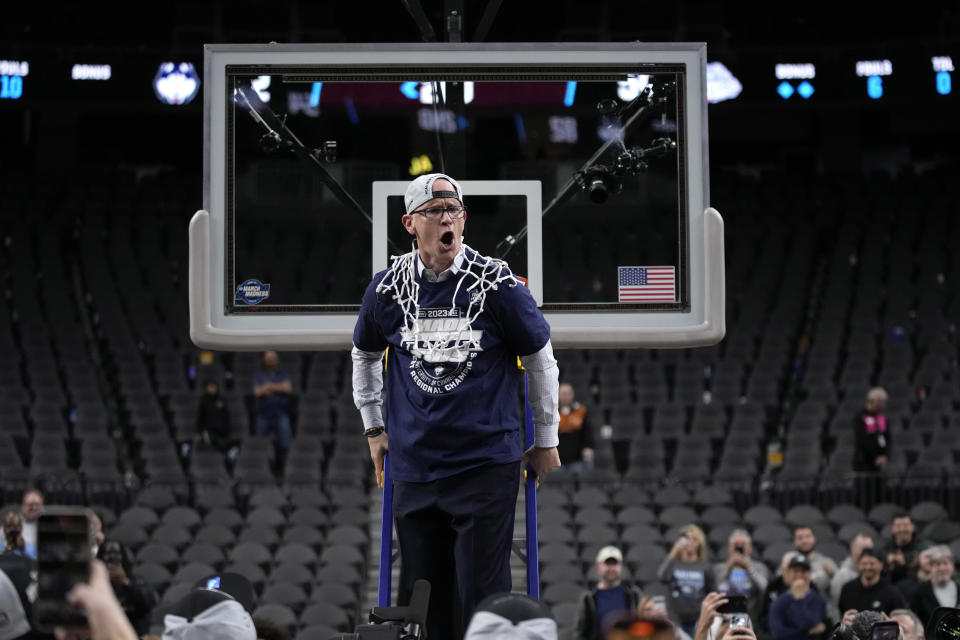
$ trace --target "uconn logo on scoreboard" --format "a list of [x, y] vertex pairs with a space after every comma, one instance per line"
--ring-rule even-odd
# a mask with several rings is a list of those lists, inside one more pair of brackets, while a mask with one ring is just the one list
[[412, 358], [409, 366], [411, 378], [422, 391], [432, 394], [441, 394], [451, 391], [460, 385], [473, 367], [473, 360], [481, 349], [482, 330], [471, 329], [469, 321], [458, 308], [427, 308], [419, 310], [417, 323], [420, 331], [412, 331], [405, 328], [401, 330], [402, 345], [411, 352]]

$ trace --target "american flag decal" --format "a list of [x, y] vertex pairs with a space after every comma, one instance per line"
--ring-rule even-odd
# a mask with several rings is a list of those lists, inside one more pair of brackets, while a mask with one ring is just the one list
[[620, 266], [618, 270], [618, 288], [619, 302], [676, 302], [675, 275], [675, 266]]

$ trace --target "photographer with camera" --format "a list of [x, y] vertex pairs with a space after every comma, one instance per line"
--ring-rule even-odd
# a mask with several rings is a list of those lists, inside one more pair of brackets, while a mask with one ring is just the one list
[[716, 577], [718, 590], [729, 595], [741, 595], [747, 598], [749, 611], [755, 611], [769, 581], [769, 571], [765, 564], [752, 558], [752, 538], [746, 530], [738, 529], [732, 532], [728, 539], [728, 559], [724, 562], [716, 563], [713, 570]]
[[133, 627], [140, 634], [146, 633], [149, 628], [151, 612], [159, 600], [157, 593], [151, 584], [133, 574], [131, 554], [124, 544], [117, 540], [107, 538], [99, 548], [97, 556], [106, 566], [111, 587]]
[[789, 584], [789, 589], [775, 600], [771, 606], [769, 616], [770, 629], [773, 640], [804, 640], [810, 638], [821, 638], [827, 629], [826, 621], [826, 600], [811, 587], [811, 566], [809, 560], [805, 554], [796, 553], [791, 558], [784, 573], [784, 581]]

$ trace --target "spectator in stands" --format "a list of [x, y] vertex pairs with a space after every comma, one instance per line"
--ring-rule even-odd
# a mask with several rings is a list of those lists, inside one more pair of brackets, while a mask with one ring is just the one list
[[290, 400], [293, 389], [290, 375], [279, 368], [279, 357], [275, 351], [267, 351], [263, 354], [262, 369], [255, 375], [253, 393], [255, 398], [254, 435], [263, 436], [273, 433], [279, 460], [285, 459], [292, 436]]
[[23, 524], [21, 515], [12, 511], [5, 513], [2, 524], [5, 543], [3, 551], [23, 555], [35, 560], [37, 557], [36, 548], [32, 545], [26, 542], [22, 534], [23, 528]]
[[905, 511], [899, 511], [893, 514], [891, 521], [891, 531], [892, 537], [884, 551], [884, 557], [888, 566], [891, 582], [895, 584], [908, 576], [909, 567], [919, 553], [929, 545], [920, 540], [915, 536], [916, 528], [909, 514]]
[[863, 532], [857, 532], [849, 543], [849, 554], [843, 561], [830, 582], [830, 589], [829, 612], [832, 619], [840, 619], [839, 599], [840, 592], [844, 585], [859, 576], [858, 562], [863, 549], [874, 549], [874, 542], [868, 534]]
[[576, 627], [578, 640], [603, 640], [603, 622], [610, 614], [625, 611], [633, 612], [637, 610], [641, 595], [638, 588], [622, 580], [623, 554], [616, 546], [605, 546], [598, 553], [595, 560], [598, 582], [594, 590], [583, 593], [580, 599]]
[[[791, 559], [798, 552], [792, 550], [785, 552], [781, 559], [777, 574], [770, 580], [756, 611], [754, 616], [755, 630], [762, 638], [769, 638], [770, 631], [769, 622], [769, 612], [772, 605], [780, 595], [788, 591], [790, 584], [787, 578], [788, 566]], [[812, 584], [812, 589], [817, 589], [816, 584]]]
[[100, 546], [97, 557], [103, 562], [107, 570], [110, 583], [115, 594], [130, 622], [138, 633], [146, 633], [150, 623], [150, 615], [159, 598], [154, 588], [150, 583], [134, 574], [132, 554], [121, 541], [107, 538]]
[[810, 527], [801, 525], [794, 528], [793, 537], [795, 551], [799, 552], [807, 557], [811, 566], [811, 579], [820, 594], [826, 595], [830, 586], [830, 580], [837, 570], [835, 562], [830, 558], [816, 551], [815, 547], [817, 542], [815, 535]]
[[869, 390], [866, 397], [865, 408], [854, 419], [855, 447], [854, 470], [858, 472], [882, 472], [887, 468], [890, 443], [890, 435], [888, 430], [887, 419], [883, 411], [886, 405], [888, 396], [885, 390], [880, 387], [874, 387]]
[[929, 620], [931, 615], [936, 608], [943, 607], [957, 608], [960, 604], [960, 587], [954, 577], [955, 567], [953, 553], [947, 545], [938, 545], [929, 549], [930, 567], [930, 580], [920, 585], [915, 592], [911, 601], [910, 608], [924, 621]]
[[715, 589], [715, 580], [712, 567], [708, 562], [708, 549], [703, 531], [695, 525], [690, 524], [683, 527], [682, 532], [658, 570], [658, 577], [672, 589], [668, 603], [669, 614], [688, 635], [693, 636], [700, 611], [700, 603], [706, 595]]
[[864, 548], [861, 552], [858, 564], [859, 577], [845, 584], [841, 590], [838, 605], [846, 619], [851, 611], [861, 612], [869, 610], [882, 612], [886, 613], [898, 608], [904, 608], [906, 604], [901, 593], [887, 581], [882, 579], [883, 563], [875, 551], [869, 548]]
[[559, 441], [558, 450], [562, 464], [575, 473], [592, 466], [594, 451], [593, 435], [589, 417], [587, 407], [576, 401], [573, 386], [568, 383], [561, 383], [559, 387], [558, 395], [559, 405]]
[[784, 577], [785, 582], [789, 584], [788, 590], [777, 597], [770, 608], [769, 617], [771, 636], [774, 640], [803, 640], [809, 638], [820, 638], [827, 630], [826, 601], [815, 589], [811, 588], [811, 564], [806, 554], [794, 553], [789, 560]]
[[217, 381], [211, 379], [204, 382], [204, 393], [201, 397], [198, 405], [196, 429], [197, 433], [197, 447], [217, 450], [225, 455], [229, 463], [235, 459], [238, 450], [232, 434], [230, 414], [226, 401], [220, 392], [220, 387]]
[[914, 612], [909, 609], [896, 609], [890, 612], [889, 617], [893, 620], [897, 621], [900, 626], [901, 634], [903, 640], [924, 640], [925, 636], [924, 625], [920, 618]]
[[37, 519], [44, 510], [44, 495], [39, 489], [30, 489], [23, 493], [21, 506], [22, 528], [22, 535], [26, 544], [35, 549], [37, 541]]
[[926, 547], [916, 555], [915, 559], [908, 568], [908, 577], [898, 581], [894, 585], [904, 596], [905, 601], [911, 602], [915, 593], [921, 585], [930, 581], [931, 573], [931, 563], [930, 554], [931, 550], [935, 545], [932, 543], [921, 543], [921, 547]]
[[750, 611], [756, 610], [769, 581], [769, 571], [765, 564], [752, 558], [752, 539], [749, 533], [742, 529], [737, 529], [731, 533], [728, 539], [728, 559], [724, 562], [716, 563], [713, 570], [717, 581], [717, 588], [720, 592], [730, 595], [742, 595], [747, 598]]

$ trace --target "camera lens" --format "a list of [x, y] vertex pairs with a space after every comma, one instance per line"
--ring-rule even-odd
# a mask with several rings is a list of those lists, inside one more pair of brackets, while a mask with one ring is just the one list
[[960, 639], [960, 614], [956, 613], [950, 613], [941, 620], [938, 624], [934, 635], [933, 640], [953, 640]]

